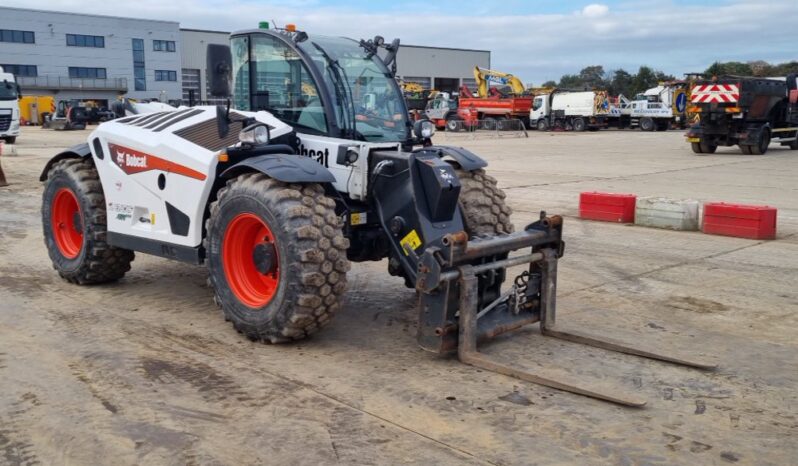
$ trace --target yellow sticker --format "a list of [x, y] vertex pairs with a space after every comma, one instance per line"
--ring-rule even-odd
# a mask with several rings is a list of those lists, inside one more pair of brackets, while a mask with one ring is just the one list
[[151, 213], [151, 224], [154, 225], [155, 223], [155, 214], [153, 213]]
[[409, 232], [405, 237], [401, 239], [400, 243], [402, 246], [405, 255], [409, 255], [407, 248], [414, 250], [421, 246], [422, 242], [418, 234], [415, 229]]
[[365, 212], [360, 213], [358, 212], [353, 212], [351, 213], [350, 214], [350, 224], [353, 225], [358, 225], [365, 224], [367, 221], [367, 213]]
[[701, 141], [700, 138], [688, 138], [688, 142], [693, 143], [699, 143]]

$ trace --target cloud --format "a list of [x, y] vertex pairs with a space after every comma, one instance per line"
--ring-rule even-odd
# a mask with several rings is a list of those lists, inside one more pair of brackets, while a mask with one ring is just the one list
[[[500, 8], [485, 8], [485, 2], [442, 0], [426, 9], [394, 3], [390, 6], [358, 0], [337, 1], [334, 5], [320, 0], [289, 1], [285, 0], [120, 0], [112, 2], [92, 2], [91, 13], [112, 15], [177, 20], [184, 27], [231, 31], [255, 27], [258, 21], [275, 21], [280, 25], [292, 22], [308, 32], [363, 38], [379, 34], [387, 38], [400, 37], [405, 44], [487, 49], [492, 51], [492, 68], [518, 75], [526, 82], [538, 83], [578, 71], [586, 65], [602, 64], [608, 70], [622, 68], [633, 71], [644, 64], [678, 76], [686, 72], [703, 70], [714, 61], [747, 60], [787, 61], [796, 59], [795, 46], [798, 41], [798, 11], [793, 0], [769, 0], [766, 7], [758, 0], [721, 0], [687, 3], [670, 0], [606, 2], [612, 5], [611, 11], [605, 4], [589, 4], [573, 14], [564, 6], [561, 12], [537, 12], [530, 3], [505, 0]], [[85, 0], [26, 0], [24, 7], [80, 12], [86, 11]], [[0, 3], [18, 7], [21, 2], [4, 2]]]
[[594, 18], [604, 16], [609, 12], [609, 8], [607, 5], [599, 4], [589, 4], [580, 11], [583, 16]]

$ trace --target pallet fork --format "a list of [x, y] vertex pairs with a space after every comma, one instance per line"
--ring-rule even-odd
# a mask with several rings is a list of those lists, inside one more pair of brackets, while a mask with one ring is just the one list
[[[513, 234], [469, 241], [465, 232], [446, 235], [440, 247], [428, 248], [420, 257], [416, 288], [420, 292], [419, 311], [419, 343], [425, 349], [440, 353], [456, 351], [460, 360], [470, 365], [549, 387], [632, 407], [643, 407], [647, 401], [636, 394], [625, 392], [614, 387], [593, 387], [574, 381], [541, 376], [494, 359], [478, 351], [478, 344], [510, 331], [539, 322], [542, 335], [615, 351], [701, 369], [714, 369], [716, 364], [692, 355], [672, 353], [663, 354], [651, 349], [639, 348], [617, 341], [565, 328], [556, 323], [556, 300], [557, 262], [565, 250], [561, 238], [562, 218], [558, 216], [547, 217], [542, 211], [540, 220]], [[528, 263], [529, 268], [515, 279], [509, 291], [498, 294], [495, 276], [505, 273], [507, 268]], [[527, 254], [508, 258], [509, 251], [532, 248]]]

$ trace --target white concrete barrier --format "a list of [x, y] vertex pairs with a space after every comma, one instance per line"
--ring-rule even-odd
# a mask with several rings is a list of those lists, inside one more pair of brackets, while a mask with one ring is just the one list
[[697, 231], [699, 228], [699, 202], [695, 200], [680, 200], [657, 197], [637, 197], [635, 213], [635, 224], [643, 226], [676, 230], [687, 231]]

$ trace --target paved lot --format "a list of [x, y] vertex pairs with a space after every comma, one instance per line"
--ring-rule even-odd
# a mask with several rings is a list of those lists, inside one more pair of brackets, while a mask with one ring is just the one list
[[[529, 139], [475, 140], [438, 137], [442, 143], [455, 141], [485, 156], [515, 210], [514, 220], [520, 227], [542, 210], [566, 215], [567, 254], [560, 265], [560, 319], [615, 337], [705, 351], [718, 357], [720, 369], [707, 373], [542, 338], [534, 327], [490, 345], [484, 351], [514, 358], [519, 365], [544, 371], [559, 368], [573, 376], [618, 385], [649, 398], [647, 409], [627, 409], [481, 371], [419, 350], [415, 343], [414, 295], [380, 263], [354, 265], [344, 309], [323, 333], [301, 344], [274, 346], [251, 343], [233, 331], [213, 304], [204, 269], [139, 254], [127, 278], [111, 286], [77, 287], [61, 281], [51, 267], [41, 238], [39, 173], [47, 158], [60, 148], [82, 141], [88, 133], [27, 129], [19, 140], [16, 156], [0, 158], [11, 186], [0, 190], [0, 464], [402, 464], [795, 464], [798, 453], [798, 225], [798, 154], [775, 146], [766, 156], [744, 156], [729, 148], [710, 156], [693, 156], [680, 133], [605, 132], [578, 134], [530, 134]], [[745, 203], [766, 203], [779, 207], [779, 239], [765, 242], [576, 220], [578, 193], [586, 189]]]

